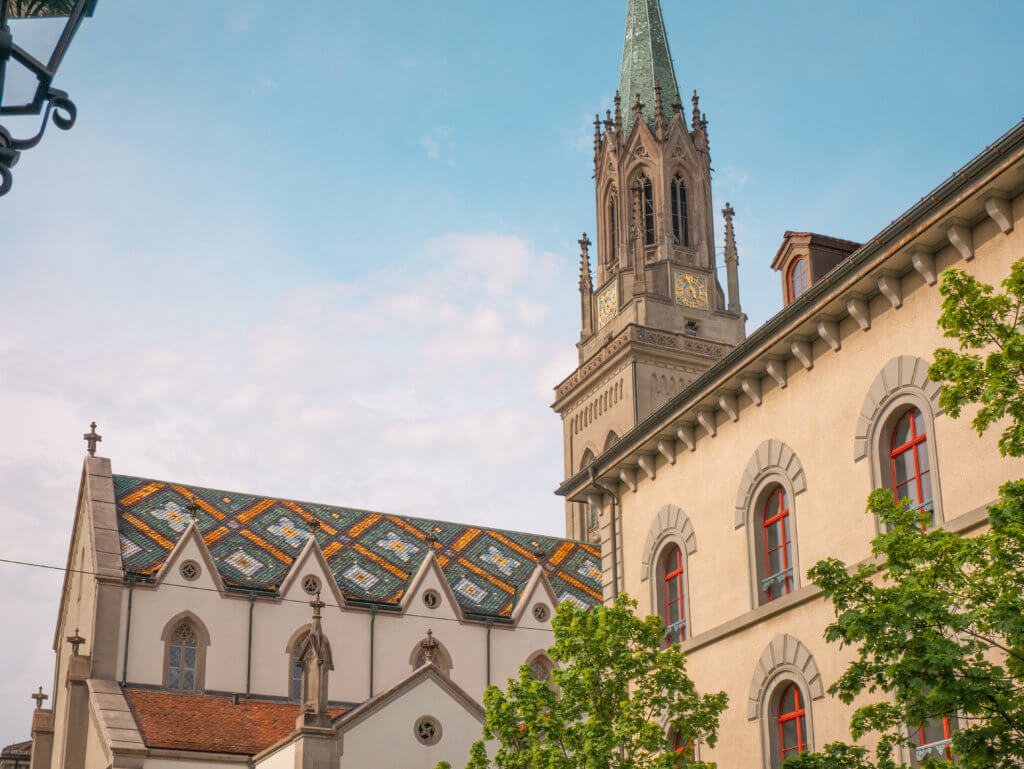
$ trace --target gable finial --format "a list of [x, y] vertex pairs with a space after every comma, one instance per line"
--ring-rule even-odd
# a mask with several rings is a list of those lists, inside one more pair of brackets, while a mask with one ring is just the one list
[[30, 697], [36, 701], [36, 709], [41, 710], [44, 701], [50, 698], [45, 694], [43, 692], [42, 686], [39, 686], [38, 691], [32, 694]]
[[72, 653], [75, 657], [79, 655], [79, 647], [85, 643], [86, 639], [80, 635], [78, 627], [76, 629], [73, 635], [66, 637], [66, 641], [72, 646]]
[[440, 643], [433, 638], [432, 630], [428, 628], [425, 639], [420, 644], [423, 651], [423, 662], [425, 665], [434, 663], [438, 647]]
[[186, 511], [187, 511], [192, 522], [197, 523], [198, 521], [198, 514], [200, 507], [197, 501], [194, 493], [191, 494], [188, 502], [185, 507]]
[[614, 100], [615, 113], [614, 120], [615, 131], [620, 136], [622, 132], [621, 96], [617, 91]]
[[93, 421], [90, 426], [90, 432], [82, 435], [87, 444], [87, 449], [89, 456], [95, 456], [97, 445], [97, 443], [102, 441], [102, 436], [96, 432], [97, 423]]
[[591, 278], [589, 256], [589, 247], [592, 243], [585, 231], [578, 243], [581, 249], [580, 276], [580, 289], [585, 291], [592, 287]]
[[699, 107], [699, 98], [696, 89], [694, 89], [691, 101], [693, 106], [692, 129], [693, 131], [697, 131], [700, 125], [701, 119], [701, 115]]

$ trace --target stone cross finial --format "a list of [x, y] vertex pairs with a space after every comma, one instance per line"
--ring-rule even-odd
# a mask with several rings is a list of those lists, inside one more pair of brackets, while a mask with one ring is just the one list
[[430, 664], [435, 661], [435, 657], [439, 644], [433, 637], [431, 629], [427, 630], [426, 638], [421, 643], [421, 647], [423, 650], [423, 658], [424, 664]]
[[318, 589], [315, 599], [309, 603], [313, 610], [313, 620], [321, 620], [321, 609], [325, 607], [326, 605], [321, 599], [320, 591]]
[[197, 502], [194, 493], [185, 506], [185, 508], [193, 522], [197, 522], [198, 518], [198, 514], [200, 507]]
[[90, 424], [91, 429], [89, 433], [83, 434], [83, 439], [86, 441], [88, 454], [91, 456], [95, 455], [97, 443], [102, 441], [102, 436], [96, 432], [97, 423], [94, 421]]
[[315, 516], [311, 514], [306, 522], [310, 530], [311, 535], [315, 535], [315, 533], [321, 525], [321, 521]]
[[622, 125], [621, 108], [621, 96], [617, 91], [614, 100], [615, 112], [614, 123], [616, 132], [621, 134]]
[[72, 646], [72, 651], [73, 655], [78, 656], [80, 646], [85, 643], [86, 639], [81, 636], [77, 627], [73, 635], [66, 637], [67, 642]]
[[606, 118], [603, 122], [603, 127], [606, 132], [610, 130], [614, 124], [611, 115], [611, 110], [606, 108]]
[[546, 559], [548, 554], [546, 550], [542, 548], [539, 541], [531, 541], [532, 550], [538, 564], [542, 561]]
[[736, 212], [728, 201], [722, 211], [722, 213], [727, 222], [727, 224], [731, 224], [733, 218]]
[[581, 253], [584, 259], [588, 261], [589, 254], [588, 250], [590, 245], [592, 245], [592, 243], [585, 232], [584, 232], [581, 239], [577, 241], [581, 248]]
[[40, 686], [37, 692], [32, 694], [30, 697], [36, 701], [36, 709], [38, 710], [42, 709], [43, 702], [48, 699], [48, 695], [43, 694], [42, 686]]

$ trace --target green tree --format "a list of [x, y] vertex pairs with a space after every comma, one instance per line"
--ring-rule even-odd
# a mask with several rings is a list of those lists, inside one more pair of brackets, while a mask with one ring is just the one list
[[1009, 275], [1001, 284], [1004, 290], [999, 292], [957, 268], [944, 271], [940, 292], [944, 297], [939, 324], [946, 336], [959, 340], [959, 351], [943, 348], [935, 350], [935, 362], [929, 370], [930, 378], [944, 385], [939, 403], [950, 416], [959, 417], [965, 406], [977, 404], [980, 408], [971, 422], [980, 435], [996, 421], [1006, 420], [999, 442], [999, 450], [1003, 456], [1024, 456], [1024, 337], [1021, 333], [1024, 303], [1024, 259], [1013, 264]]
[[58, 16], [68, 16], [75, 6], [75, 0], [0, 0], [0, 2], [6, 2], [10, 19]]
[[[786, 763], [787, 769], [889, 769], [898, 765], [897, 746], [908, 743], [911, 728], [955, 715], [951, 749], [958, 767], [969, 769], [1007, 769], [1024, 767], [1024, 480], [1003, 485], [998, 502], [989, 509], [990, 530], [970, 539], [942, 529], [924, 530], [930, 513], [911, 510], [908, 499], [896, 504], [891, 491], [877, 489], [868, 500], [868, 513], [878, 517], [884, 532], [872, 542], [873, 562], [853, 570], [835, 558], [817, 563], [808, 574], [834, 606], [836, 618], [826, 631], [827, 641], [857, 649], [857, 658], [828, 691], [848, 704], [864, 695], [887, 695], [879, 701], [855, 709], [850, 728], [855, 741], [872, 732], [880, 739], [875, 753], [837, 741], [818, 753], [801, 755]], [[997, 422], [1002, 429], [998, 449], [1003, 456], [1024, 456], [1024, 340], [1021, 336], [1024, 262], [1015, 262], [1000, 292], [957, 269], [946, 270], [940, 290], [944, 298], [939, 324], [946, 336], [958, 340], [958, 350], [938, 349], [929, 376], [944, 385], [939, 404], [955, 418], [968, 406], [979, 407], [971, 423], [980, 435]], [[945, 755], [924, 758], [934, 765], [946, 763]]]
[[[698, 741], [714, 746], [720, 713], [726, 708], [727, 696], [723, 693], [700, 695], [685, 671], [685, 658], [678, 645], [662, 649], [665, 627], [656, 615], [641, 619], [635, 615], [636, 602], [623, 595], [612, 606], [581, 610], [568, 603], [561, 604], [553, 618], [554, 643], [548, 653], [558, 665], [550, 680], [537, 680], [528, 666], [521, 666], [517, 679], [510, 679], [505, 690], [490, 686], [484, 696], [486, 719], [482, 739], [473, 746], [467, 769], [663, 769], [671, 767], [714, 767], [707, 763], [694, 761], [686, 751], [679, 753], [666, 733], [666, 722], [681, 736], [681, 744]], [[495, 740], [496, 752], [489, 757], [483, 741]], [[451, 769], [444, 762], [437, 769]]]

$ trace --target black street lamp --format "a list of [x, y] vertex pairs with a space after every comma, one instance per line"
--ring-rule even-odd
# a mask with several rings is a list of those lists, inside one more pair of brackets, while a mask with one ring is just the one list
[[[97, 0], [0, 0], [0, 117], [7, 115], [37, 115], [45, 111], [38, 134], [28, 139], [14, 139], [9, 131], [0, 123], [0, 197], [11, 188], [12, 178], [10, 168], [17, 163], [21, 151], [35, 146], [41, 140], [51, 113], [55, 125], [62, 130], [69, 130], [75, 122], [77, 109], [66, 92], [51, 87], [52, 81], [69, 46], [83, 19], [93, 14]], [[37, 50], [35, 56], [26, 49], [33, 47], [21, 39], [21, 32], [56, 32], [42, 50]], [[25, 23], [53, 28], [33, 30], [23, 25], [18, 27], [19, 40], [15, 42], [8, 21], [41, 20]], [[11, 82], [30, 80], [22, 94]], [[26, 33], [26, 37], [37, 37]]]

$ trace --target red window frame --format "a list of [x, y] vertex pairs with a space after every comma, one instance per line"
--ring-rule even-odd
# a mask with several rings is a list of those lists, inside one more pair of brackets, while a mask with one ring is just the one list
[[690, 760], [695, 760], [696, 756], [695, 747], [695, 743], [692, 739], [684, 741], [683, 736], [680, 732], [674, 730], [674, 753], [686, 753]]
[[[783, 763], [795, 750], [795, 756], [802, 753], [807, 749], [806, 736], [806, 725], [805, 718], [806, 712], [801, 700], [800, 688], [795, 684], [790, 684], [783, 693], [779, 701], [779, 712], [778, 719], [780, 756]], [[792, 720], [796, 720], [797, 742], [794, 746], [786, 746], [783, 726]], [[794, 694], [794, 710], [787, 712], [783, 712], [791, 689]]]
[[[780, 484], [771, 489], [765, 500], [762, 517], [764, 545], [764, 579], [772, 576], [770, 569], [771, 555], [781, 549], [782, 553], [782, 571], [790, 567], [791, 526], [789, 520], [790, 513], [786, 492]], [[779, 543], [775, 548], [769, 546], [769, 530], [774, 526], [778, 526], [779, 531], [778, 538]], [[769, 517], [769, 507], [774, 497], [778, 499], [778, 512]], [[783, 594], [789, 594], [792, 584], [792, 575], [785, 577]], [[774, 586], [769, 586], [768, 590], [761, 590], [768, 595], [769, 602], [778, 596], [773, 595]]]
[[[680, 548], [676, 545], [671, 545], [663, 557], [663, 586], [665, 601], [665, 610], [664, 619], [667, 628], [670, 623], [672, 605], [676, 605], [678, 621], [685, 623], [684, 602], [684, 564]], [[681, 624], [678, 629], [679, 641], [674, 641], [671, 634], [666, 634], [666, 644], [681, 642], [686, 639], [685, 624]], [[676, 599], [672, 600], [669, 588], [674, 582], [676, 587]]]
[[[925, 430], [918, 434], [919, 422], [923, 422], [923, 416], [917, 407], [910, 406], [894, 424], [890, 441], [890, 477], [896, 503], [901, 499], [901, 487], [904, 492], [914, 489], [914, 496], [904, 493], [903, 495], [911, 498], [916, 505], [922, 505], [925, 501], [923, 493], [922, 478], [930, 473], [930, 461], [928, 465], [929, 469], [921, 471], [920, 452], [927, 451], [927, 434]], [[896, 464], [897, 458], [912, 451], [914, 474], [897, 487], [896, 481]], [[910, 419], [910, 439], [901, 445], [895, 445], [896, 438], [904, 421]]]
[[[787, 286], [789, 293], [789, 301], [792, 302], [808, 290], [810, 281], [808, 264], [806, 258], [801, 256], [794, 259], [789, 266], [787, 273]], [[803, 264], [804, 278], [804, 285], [802, 289], [799, 293], [795, 292], [794, 277], [797, 267]]]
[[[943, 739], [947, 741], [951, 739], [951, 731], [948, 717], [942, 717], [942, 723], [944, 736]], [[926, 743], [925, 730], [927, 726], [922, 726], [918, 728], [918, 734], [919, 740], [918, 747], [933, 743]], [[952, 754], [951, 747], [948, 743], [945, 748], [946, 755], [948, 760], [952, 761]]]

